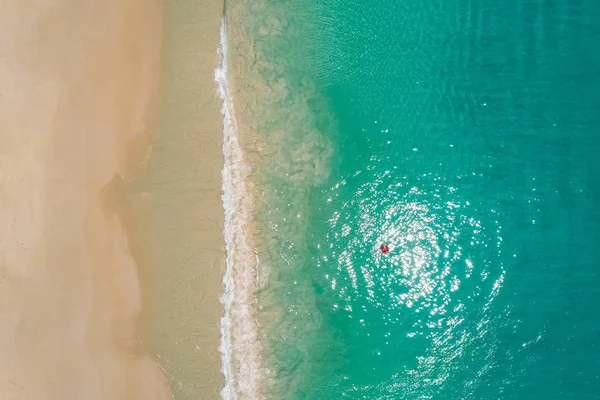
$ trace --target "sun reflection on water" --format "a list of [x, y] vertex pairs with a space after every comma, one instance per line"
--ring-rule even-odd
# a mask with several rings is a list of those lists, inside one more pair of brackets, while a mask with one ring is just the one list
[[[363, 329], [356, 332], [370, 338], [382, 336], [372, 354], [378, 356], [394, 356], [393, 343], [400, 335], [406, 339], [423, 338], [430, 344], [416, 357], [417, 367], [404, 373], [402, 381], [413, 375], [426, 379], [431, 375], [438, 384], [451, 374], [452, 360], [464, 354], [478, 340], [488, 335], [488, 308], [501, 289], [504, 276], [504, 268], [483, 255], [478, 249], [501, 245], [501, 228], [494, 210], [484, 210], [462, 196], [461, 191], [451, 186], [445, 186], [441, 178], [425, 174], [412, 183], [407, 177], [398, 177], [388, 171], [373, 181], [365, 182], [353, 193], [344, 192], [345, 181], [333, 187], [330, 204], [335, 207], [327, 223], [326, 243], [321, 243], [319, 263], [336, 301], [331, 305], [332, 311], [345, 310], [349, 319], [356, 319]], [[464, 322], [466, 317], [478, 319], [475, 332]], [[384, 243], [390, 247], [390, 254], [382, 254], [380, 247]], [[493, 339], [487, 347], [494, 346]]]

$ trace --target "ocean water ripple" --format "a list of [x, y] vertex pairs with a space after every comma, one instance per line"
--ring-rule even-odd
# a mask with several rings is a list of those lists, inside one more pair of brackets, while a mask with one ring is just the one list
[[[240, 5], [245, 11], [240, 21], [249, 45], [236, 47], [236, 57], [248, 77], [238, 86], [248, 90], [246, 112], [256, 141], [242, 150], [253, 157], [249, 175], [261, 197], [255, 236], [263, 273], [256, 295], [262, 366], [265, 376], [264, 397], [276, 399], [600, 399], [600, 324], [596, 315], [600, 257], [600, 158], [600, 96], [600, 59], [596, 50], [600, 42], [600, 3], [591, 0], [542, 2], [535, 0], [383, 1], [366, 2], [334, 0], [326, 2], [264, 0]], [[379, 250], [381, 243], [390, 245], [389, 256]]]

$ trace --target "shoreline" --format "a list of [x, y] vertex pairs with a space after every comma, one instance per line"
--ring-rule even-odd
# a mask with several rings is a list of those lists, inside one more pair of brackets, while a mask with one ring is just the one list
[[259, 340], [254, 295], [256, 288], [256, 277], [259, 261], [252, 238], [252, 229], [254, 205], [254, 193], [251, 189], [251, 183], [248, 178], [251, 170], [247, 164], [240, 144], [239, 127], [237, 122], [229, 72], [227, 18], [224, 17], [220, 27], [219, 66], [215, 69], [214, 77], [222, 103], [221, 110], [223, 121], [223, 141], [224, 167], [222, 172], [223, 182], [223, 208], [225, 212], [225, 222], [224, 237], [227, 248], [225, 274], [223, 280], [225, 287], [223, 301], [225, 310], [221, 322], [221, 340], [220, 347], [225, 385], [220, 393], [225, 400], [240, 397], [250, 399], [260, 398], [263, 381], [263, 374], [261, 368], [261, 349]]
[[[228, 52], [227, 79], [223, 79], [225, 107], [233, 121], [231, 131], [224, 134], [233, 137], [229, 144], [232, 155], [230, 179], [236, 181], [231, 185], [230, 213], [228, 249], [228, 263], [231, 298], [230, 303], [230, 346], [235, 350], [233, 355], [223, 355], [231, 360], [232, 378], [227, 390], [243, 398], [281, 397], [286, 391], [278, 392], [278, 384], [282, 381], [276, 357], [280, 354], [279, 327], [284, 326], [285, 307], [291, 307], [286, 299], [277, 297], [297, 287], [295, 281], [282, 285], [277, 281], [290, 270], [285, 269], [302, 258], [303, 236], [308, 223], [308, 195], [311, 189], [328, 179], [332, 143], [320, 133], [320, 120], [312, 107], [325, 105], [306, 65], [286, 52], [287, 48], [301, 50], [303, 42], [301, 24], [306, 15], [292, 18], [284, 4], [249, 4], [235, 0], [227, 4], [226, 12]], [[224, 185], [228, 181], [224, 170]]]
[[70, 398], [103, 399], [171, 399], [169, 389], [157, 364], [139, 350], [134, 323], [141, 306], [136, 266], [128, 252], [128, 239], [115, 215], [110, 215], [101, 195], [116, 175], [132, 174], [152, 131], [153, 108], [158, 77], [162, 28], [161, 3], [133, 0], [126, 4], [109, 4], [84, 1], [73, 4], [65, 1], [48, 8], [42, 4], [11, 2], [4, 5], [5, 22], [0, 27], [0, 82], [4, 90], [0, 97], [1, 204], [5, 214], [2, 218], [2, 262], [0, 271], [3, 313], [0, 343], [0, 394], [5, 398], [59, 399]]

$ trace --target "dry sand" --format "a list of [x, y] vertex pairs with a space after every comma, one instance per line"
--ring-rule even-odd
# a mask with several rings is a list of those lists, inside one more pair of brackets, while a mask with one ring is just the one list
[[162, 28], [161, 3], [157, 0], [30, 0], [3, 0], [0, 7], [0, 399], [145, 399], [170, 399], [168, 386], [157, 365], [136, 348], [134, 318], [142, 305], [135, 264], [128, 252], [128, 240], [111, 206], [113, 191], [106, 187], [116, 173], [127, 174], [145, 149], [151, 126], [158, 77]]

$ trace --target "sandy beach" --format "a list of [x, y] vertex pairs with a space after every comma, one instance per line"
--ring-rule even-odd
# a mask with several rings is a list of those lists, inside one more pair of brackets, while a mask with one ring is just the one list
[[181, 0], [165, 2], [162, 62], [157, 119], [157, 133], [143, 171], [132, 179], [118, 179], [115, 191], [119, 194], [119, 214], [126, 227], [132, 252], [138, 265], [144, 305], [139, 320], [139, 333], [144, 351], [154, 355], [164, 369], [171, 383], [171, 389], [175, 399], [218, 399], [224, 384], [219, 350], [220, 328], [223, 307], [219, 300], [223, 293], [223, 278], [225, 259], [223, 231], [224, 216], [222, 200], [223, 130], [220, 100], [217, 95], [214, 71], [218, 64], [219, 30], [223, 13], [223, 0]]
[[171, 399], [169, 387], [158, 365], [143, 352], [136, 335], [136, 317], [142, 308], [142, 293], [135, 264], [128, 250], [128, 239], [114, 210], [115, 191], [110, 188], [115, 176], [132, 176], [152, 137], [159, 75], [162, 37], [162, 4], [158, 1], [37, 0], [31, 1], [7, 0], [0, 5], [0, 154], [0, 362], [0, 399]]

